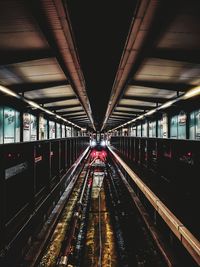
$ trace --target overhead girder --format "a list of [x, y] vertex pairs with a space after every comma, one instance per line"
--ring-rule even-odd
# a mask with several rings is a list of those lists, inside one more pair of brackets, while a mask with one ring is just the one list
[[84, 114], [80, 115], [72, 115], [68, 116], [68, 115], [62, 117], [70, 118], [68, 119], [81, 118], [86, 118], [88, 117]]
[[83, 122], [88, 121], [89, 123], [89, 119], [87, 118], [78, 118], [80, 119], [76, 118], [78, 119], [74, 118], [73, 121], [78, 122]]
[[114, 112], [118, 112], [131, 115], [143, 114], [143, 112], [141, 111], [130, 111], [126, 110], [128, 111], [120, 110], [114, 110]]
[[58, 111], [64, 109], [68, 109], [78, 107], [83, 107], [79, 104], [72, 104], [70, 105], [64, 105], [54, 106], [48, 107], [49, 110]]
[[113, 116], [113, 114], [109, 117], [112, 118], [120, 118], [129, 119], [130, 117], [130, 120], [133, 116], [117, 115], [114, 114]]
[[116, 119], [112, 118], [114, 119], [110, 118], [109, 118], [108, 122], [113, 123], [118, 123], [126, 121], [126, 119]]
[[[124, 104], [120, 104], [116, 107], [123, 107], [137, 109], [140, 111], [143, 110], [149, 110], [155, 107], [152, 106], [142, 105], [133, 105], [129, 104], [131, 105]], [[156, 108], [156, 105], [155, 106]]]
[[56, 113], [60, 115], [64, 116], [62, 115], [70, 116], [72, 114], [77, 114], [75, 113], [80, 114], [80, 112], [84, 112], [83, 113], [85, 112], [83, 110], [79, 110], [77, 111], [66, 111], [58, 112]]
[[119, 116], [130, 117], [135, 117], [136, 115], [137, 114], [123, 113], [122, 114], [119, 112], [113, 112], [111, 116], [114, 116], [112, 115], [117, 116], [115, 115]]

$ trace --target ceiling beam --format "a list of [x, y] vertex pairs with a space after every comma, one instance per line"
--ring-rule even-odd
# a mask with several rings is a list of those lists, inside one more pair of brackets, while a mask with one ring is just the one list
[[54, 106], [48, 107], [49, 110], [58, 111], [64, 109], [69, 109], [70, 111], [71, 108], [78, 107], [83, 107], [79, 104], [73, 104], [71, 105], [66, 105]]
[[122, 115], [127, 116], [136, 116], [135, 112], [134, 114], [132, 113], [126, 113], [118, 111], [113, 111], [113, 113], [111, 114], [116, 115], [120, 115], [124, 116]]
[[48, 98], [43, 98], [35, 100], [37, 103], [42, 104], [46, 104], [62, 101], [69, 100], [73, 100], [77, 99], [76, 96], [64, 96], [66, 97], [62, 97]]
[[[113, 114], [109, 117], [112, 118], [121, 118], [128, 119], [131, 118], [129, 119], [133, 118], [133, 116], [119, 115], [115, 114], [117, 115]], [[135, 116], [134, 115], [134, 117], [135, 117]]]
[[184, 91], [190, 88], [192, 86], [184, 83], [178, 83], [160, 82], [154, 81], [132, 80], [133, 81], [129, 82], [129, 85], [145, 87], [150, 88], [162, 90], [179, 91]]
[[130, 111], [126, 110], [128, 111], [120, 110], [114, 110], [114, 112], [118, 112], [126, 114], [130, 114], [134, 115], [139, 114], [143, 114], [143, 112], [139, 111]]
[[[124, 104], [120, 104], [116, 107], [123, 107], [137, 109], [140, 111], [143, 110], [144, 111], [145, 110], [149, 110], [155, 107], [151, 106], [141, 105], [130, 105]], [[156, 108], [156, 105], [155, 106]]]
[[60, 80], [62, 81], [57, 80], [59, 81], [44, 82], [32, 83], [28, 83], [16, 84], [9, 86], [9, 88], [18, 92], [25, 92], [37, 90], [49, 88], [53, 88], [66, 85], [69, 85], [69, 82], [66, 80]]
[[188, 50], [174, 49], [153, 49], [148, 56], [150, 57], [162, 59], [167, 60], [178, 61], [192, 63], [196, 64], [200, 64], [200, 51], [192, 50], [186, 49]]
[[124, 95], [122, 99], [129, 100], [133, 100], [145, 102], [160, 103], [164, 103], [169, 99], [163, 98], [154, 97], [134, 96], [128, 95]]
[[75, 113], [80, 114], [80, 112], [84, 113], [85, 114], [84, 110], [83, 109], [81, 110], [75, 111], [71, 110], [73, 111], [67, 111], [57, 112], [57, 114], [62, 115], [70, 116], [70, 114], [77, 114]]
[[74, 117], [73, 121], [78, 122], [86, 122], [86, 121], [90, 122], [88, 118], [84, 118], [76, 119]]
[[125, 120], [127, 119], [120, 118], [122, 119], [118, 118], [112, 118], [110, 117], [108, 121], [116, 121], [116, 122]]
[[78, 124], [82, 124], [83, 125], [84, 124], [86, 126], [91, 125], [91, 122], [88, 120], [71, 120], [75, 123]]
[[35, 60], [39, 60], [49, 58], [53, 58], [54, 56], [52, 50], [48, 49], [39, 50], [36, 49], [34, 50], [13, 51], [1, 51], [0, 54], [0, 64], [1, 66], [4, 65], [14, 64], [31, 61]]
[[64, 115], [62, 116], [70, 119], [81, 118], [87, 118], [87, 116], [85, 114], [81, 115], [76, 114], [78, 115], [74, 115], [68, 116], [69, 115], [64, 116]]

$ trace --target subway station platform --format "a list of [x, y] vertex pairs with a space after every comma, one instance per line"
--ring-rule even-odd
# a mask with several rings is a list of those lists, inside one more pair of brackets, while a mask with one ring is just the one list
[[163, 266], [187, 267], [200, 266], [200, 220], [199, 216], [200, 124], [200, 1], [196, 0], [129, 0], [125, 1], [31, 0], [0, 0], [0, 212], [0, 267], [152, 267]]

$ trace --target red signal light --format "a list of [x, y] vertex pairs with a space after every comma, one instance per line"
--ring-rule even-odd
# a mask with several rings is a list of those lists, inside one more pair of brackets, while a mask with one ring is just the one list
[[96, 150], [92, 151], [91, 156], [92, 158], [96, 157], [96, 151], [94, 151]]

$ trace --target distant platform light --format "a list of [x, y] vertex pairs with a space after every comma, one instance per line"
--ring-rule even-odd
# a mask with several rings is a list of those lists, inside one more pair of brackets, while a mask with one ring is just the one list
[[103, 148], [104, 147], [106, 146], [106, 143], [103, 139], [100, 144]]
[[92, 140], [91, 143], [91, 147], [95, 147], [96, 145], [97, 144], [95, 140]]

